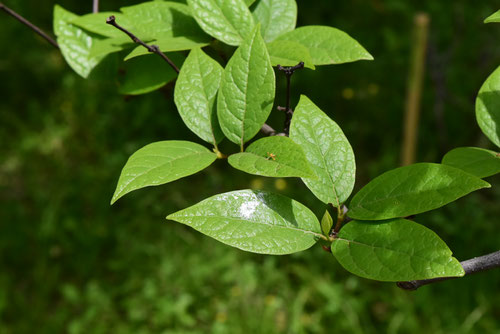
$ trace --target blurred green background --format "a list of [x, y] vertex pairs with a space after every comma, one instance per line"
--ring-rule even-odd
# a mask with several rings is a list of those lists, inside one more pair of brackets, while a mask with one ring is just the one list
[[[500, 270], [496, 270], [456, 280], [427, 286], [415, 292], [402, 291], [393, 284], [370, 281], [349, 274], [319, 246], [292, 256], [267, 256], [245, 253], [212, 240], [185, 226], [165, 220], [165, 216], [216, 193], [251, 187], [277, 191], [309, 205], [320, 217], [325, 209], [297, 179], [278, 180], [249, 176], [227, 167], [221, 160], [203, 172], [168, 185], [140, 190], [128, 195], [111, 207], [109, 203], [121, 169], [129, 155], [144, 145], [158, 140], [179, 139], [198, 141], [180, 121], [171, 98], [172, 86], [138, 97], [120, 97], [114, 85], [102, 80], [84, 80], [71, 71], [57, 50], [15, 20], [0, 11], [0, 225], [0, 333], [322, 333], [336, 331], [354, 333], [500, 333]], [[431, 21], [419, 135], [418, 161], [439, 161], [445, 152], [460, 145], [492, 148], [475, 123], [474, 99], [483, 81], [500, 63], [500, 24], [483, 25], [482, 20], [500, 7], [498, 1], [373, 0], [361, 1], [299, 0], [299, 25], [318, 24], [336, 26], [352, 35], [375, 57], [375, 61], [325, 67], [299, 72], [293, 77], [294, 104], [305, 93], [342, 126], [356, 153], [358, 174], [357, 189], [382, 172], [399, 165], [403, 114], [412, 41], [413, 16], [420, 11], [430, 14]], [[460, 260], [499, 250], [500, 177], [488, 178], [494, 188], [477, 192], [439, 210], [418, 216], [416, 220], [439, 233]], [[51, 31], [53, 1], [41, 0], [8, 1], [3, 2], [47, 31]], [[79, 15], [91, 11], [93, 1], [62, 0], [57, 3]], [[114, 10], [140, 1], [101, 1], [101, 10]], [[271, 121], [277, 127], [283, 122], [278, 116]]]

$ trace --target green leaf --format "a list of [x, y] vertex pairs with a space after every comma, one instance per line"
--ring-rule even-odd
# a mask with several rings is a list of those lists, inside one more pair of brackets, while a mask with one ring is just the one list
[[302, 95], [293, 115], [290, 130], [290, 137], [303, 148], [313, 172], [317, 175], [317, 179], [303, 178], [302, 180], [318, 199], [325, 203], [330, 203], [337, 207], [348, 198], [354, 186], [356, 165], [353, 151], [347, 139], [339, 126], [325, 114], [310, 100], [306, 96]]
[[110, 204], [112, 204], [126, 194], [137, 189], [164, 184], [196, 173], [209, 166], [216, 158], [216, 154], [211, 152], [206, 148], [198, 144], [186, 141], [162, 141], [147, 145], [134, 153], [127, 162], [122, 171], [114, 194]]
[[256, 1], [254, 0], [244, 0], [246, 5], [248, 6], [246, 7], [249, 7]]
[[325, 236], [329, 236], [329, 234], [333, 226], [333, 220], [328, 210], [325, 210], [325, 212], [323, 216], [321, 221], [321, 225], [322, 231]]
[[305, 155], [301, 147], [295, 143], [290, 138], [282, 136], [273, 136], [260, 139], [248, 146], [245, 152], [231, 155], [228, 160], [229, 164], [235, 168], [250, 174], [274, 177], [314, 177], [314, 174], [310, 168]]
[[215, 108], [216, 96], [224, 69], [217, 62], [208, 56], [200, 49], [194, 49], [190, 53], [182, 67], [175, 87], [174, 96], [175, 103], [178, 109], [179, 113], [187, 127], [202, 139], [215, 145], [224, 137], [219, 125]]
[[382, 281], [403, 281], [429, 279], [439, 277], [459, 277], [465, 274], [461, 265], [452, 255], [451, 251], [443, 241], [431, 230], [417, 223], [402, 219], [381, 222], [365, 221], [352, 221], [341, 229], [336, 240], [332, 244], [332, 253], [343, 267], [352, 273], [365, 278]]
[[78, 74], [84, 78], [87, 78], [90, 73], [99, 63], [103, 58], [102, 56], [96, 57], [90, 57], [90, 51], [95, 40], [92, 36], [83, 30], [69, 23], [71, 21], [78, 17], [74, 14], [55, 4], [54, 9], [54, 31], [56, 35], [60, 50], [68, 65]]
[[113, 15], [116, 19], [117, 23], [124, 27], [126, 27], [128, 31], [133, 31], [135, 35], [142, 39], [146, 37], [142, 35], [140, 31], [135, 28], [133, 22], [124, 15], [120, 13], [112, 12], [100, 12], [98, 13], [92, 13], [77, 17], [73, 18], [69, 23], [73, 24], [86, 30], [93, 33], [112, 38], [126, 36], [129, 40], [131, 39], [121, 31], [114, 27], [106, 23], [107, 18]]
[[126, 36], [110, 38], [94, 40], [90, 52], [90, 57], [94, 57], [103, 56], [113, 53], [121, 51], [125, 49], [134, 47], [135, 45], [128, 36], [124, 35]]
[[244, 0], [188, 0], [187, 2], [190, 7], [199, 26], [207, 33], [217, 39], [229, 45], [238, 46], [251, 35], [255, 25], [253, 17]]
[[272, 66], [282, 65], [283, 66], [292, 66], [297, 65], [300, 61], [304, 62], [304, 66], [311, 69], [315, 69], [312, 58], [307, 48], [301, 44], [295, 42], [283, 40], [277, 40], [267, 44], [267, 48], [270, 56]]
[[484, 23], [491, 23], [500, 22], [500, 10], [498, 10], [498, 11], [494, 13], [488, 17], [484, 20]]
[[271, 42], [279, 36], [295, 29], [297, 18], [297, 5], [295, 0], [259, 0], [253, 11], [253, 15], [256, 21], [261, 23], [261, 32], [263, 37], [266, 42]]
[[153, 2], [145, 2], [137, 5], [121, 8], [122, 11], [130, 21], [134, 22], [136, 27], [158, 41], [165, 39], [176, 37], [183, 37], [198, 41], [203, 40], [208, 43], [210, 39], [200, 28], [192, 16], [191, 10], [187, 5], [179, 3], [166, 1], [157, 1]]
[[[188, 37], [181, 36], [177, 37], [164, 38], [159, 40], [152, 41], [148, 44], [153, 44], [158, 46], [161, 51], [165, 53], [170, 52], [189, 50], [201, 47], [208, 45], [206, 38]], [[138, 46], [123, 59], [126, 61], [132, 58], [140, 56], [149, 54], [148, 50], [142, 46]]]
[[278, 37], [278, 40], [287, 40], [300, 43], [308, 49], [314, 63], [314, 65], [324, 65], [345, 63], [360, 60], [373, 60], [373, 58], [359, 43], [344, 32], [333, 27], [321, 26], [303, 26]]
[[257, 26], [252, 34], [241, 45], [235, 52], [225, 68], [218, 96], [217, 108], [218, 116], [223, 132], [230, 141], [240, 145], [243, 152], [243, 144], [255, 136], [259, 131], [271, 112], [275, 94], [275, 76], [265, 44], [259, 32], [259, 26]]
[[476, 100], [476, 119], [483, 133], [496, 145], [500, 148], [500, 67], [498, 67], [487, 79], [482, 86]]
[[[157, 89], [176, 78], [177, 74], [162, 58], [155, 54], [152, 54], [135, 58], [134, 58], [123, 63], [124, 68], [122, 72], [125, 72], [119, 78], [119, 93], [127, 95], [136, 95], [148, 93]], [[180, 66], [183, 60], [182, 56], [175, 54], [166, 54], [177, 66]]]
[[443, 206], [478, 189], [490, 187], [488, 183], [459, 169], [445, 165], [432, 163], [419, 163], [391, 170], [375, 178], [358, 192], [351, 201], [349, 208], [348, 216], [355, 219], [368, 220], [380, 220], [408, 216], [432, 210]]
[[451, 150], [443, 158], [442, 163], [448, 165], [458, 168], [478, 177], [483, 178], [500, 173], [500, 153], [489, 150], [473, 147], [462, 147]]
[[280, 255], [294, 253], [310, 248], [318, 239], [322, 237], [319, 223], [316, 217], [307, 207], [292, 199], [279, 195], [262, 191], [240, 190], [213, 196], [193, 206], [170, 215], [167, 218], [187, 225], [202, 233], [228, 245], [247, 251], [256, 253]]

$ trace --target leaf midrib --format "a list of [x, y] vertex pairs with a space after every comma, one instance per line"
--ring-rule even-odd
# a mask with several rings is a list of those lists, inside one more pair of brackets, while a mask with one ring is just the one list
[[[434, 263], [441, 264], [434, 260], [430, 260], [420, 255], [415, 255], [415, 253], [411, 254], [406, 253], [402, 251], [395, 250], [393, 249], [380, 246], [371, 245], [361, 242], [353, 240], [345, 239], [340, 237], [335, 240], [347, 242], [348, 244], [351, 243], [362, 246], [370, 248], [379, 249], [396, 253], [408, 256], [409, 257], [415, 257], [426, 261], [430, 261]], [[450, 251], [448, 256], [452, 257], [452, 254]]]
[[[365, 201], [365, 203], [357, 204], [357, 206], [352, 207], [351, 210], [352, 211], [356, 208], [361, 208], [371, 212], [381, 213], [380, 212], [374, 211], [366, 207], [366, 205], [370, 205], [388, 200], [396, 200], [401, 197], [405, 197], [409, 195], [413, 196], [415, 195], [425, 197], [424, 195], [425, 195], [432, 192], [438, 192], [442, 190], [453, 188], [458, 188], [462, 190], [458, 185], [456, 186], [450, 187], [450, 186], [432, 189], [416, 192], [407, 192], [396, 195], [393, 195], [382, 198], [377, 199], [368, 201]], [[364, 200], [368, 195], [369, 193], [366, 194], [360, 201]], [[435, 200], [434, 203], [438, 203]], [[442, 202], [441, 200], [440, 203]]]
[[226, 220], [230, 220], [242, 222], [255, 224], [264, 225], [271, 228], [281, 228], [301, 232], [305, 234], [309, 234], [323, 238], [322, 234], [313, 231], [287, 226], [271, 224], [263, 223], [256, 221], [254, 221], [233, 217], [214, 215], [185, 215], [183, 216], [168, 216], [167, 219], [175, 220], [176, 217], [183, 218], [181, 217], [189, 218], [197, 218], [210, 219], [212, 218]]
[[[179, 157], [177, 157], [168, 161], [162, 163], [157, 166], [153, 167], [138, 175], [134, 177], [128, 182], [124, 185], [118, 195], [125, 191], [129, 184], [136, 180], [137, 178], [141, 177], [150, 172], [158, 168], [164, 167], [165, 165], [170, 164], [176, 161], [181, 159], [185, 159], [187, 157], [201, 155], [211, 155], [214, 153], [208, 152], [195, 152], [197, 153], [192, 153]], [[128, 169], [132, 167], [132, 168], [135, 166], [128, 166], [127, 170]], [[168, 158], [163, 156], [158, 156], [159, 157], [161, 157]], [[153, 155], [147, 155], [150, 156], [155, 156]], [[143, 158], [144, 156], [140, 157]]]
[[[253, 156], [259, 159], [261, 159], [277, 165], [282, 165], [291, 169], [295, 172], [308, 174], [311, 178], [312, 177], [315, 176], [310, 173], [307, 172], [309, 171], [299, 169], [293, 166], [286, 163], [284, 163], [280, 161], [273, 161], [269, 160], [266, 158], [252, 152], [251, 152], [245, 151], [247, 152], [241, 152], [237, 154], [243, 154], [245, 153]], [[257, 168], [254, 163], [254, 167], [257, 171], [259, 169]]]
[[[305, 118], [307, 124], [312, 131], [312, 136], [315, 144], [318, 148], [319, 154], [321, 157], [321, 161], [322, 161], [325, 168], [326, 173], [332, 185], [334, 195], [336, 199], [338, 207], [340, 205], [334, 181], [331, 175], [330, 176], [330, 171], [326, 162], [325, 157], [322, 150], [320, 149], [321, 147], [318, 143], [316, 134], [312, 125], [310, 122], [312, 120], [308, 117], [304, 117], [304, 120]], [[319, 118], [323, 118], [321, 114]]]

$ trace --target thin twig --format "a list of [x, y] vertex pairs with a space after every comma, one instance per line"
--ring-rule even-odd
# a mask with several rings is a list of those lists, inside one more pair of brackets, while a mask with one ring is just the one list
[[269, 125], [265, 123], [261, 128], [260, 131], [267, 136], [286, 136], [286, 134], [284, 133], [280, 133], [276, 132], [276, 130]]
[[99, 11], [99, 0], [93, 0], [93, 13], [98, 13]]
[[0, 9], [4, 10], [6, 13], [12, 16], [16, 19], [30, 28], [45, 39], [46, 40], [55, 47], [59, 49], [58, 43], [51, 37], [46, 33], [39, 28], [11, 9], [3, 4], [4, 3], [0, 3]]
[[161, 51], [157, 45], [149, 45], [145, 43], [132, 33], [116, 23], [116, 19], [115, 16], [110, 16], [106, 21], [106, 23], [111, 25], [120, 30], [129, 36], [135, 43], [139, 44], [144, 47], [150, 52], [155, 53], [162, 57], [178, 74], [179, 72], [179, 68], [162, 52]]
[[[487, 270], [500, 267], [500, 251], [492, 253], [482, 256], [463, 261], [461, 263], [466, 275], [468, 275]], [[410, 281], [404, 282], [398, 282], [397, 285], [399, 287], [406, 290], [415, 290], [424, 285], [442, 281], [447, 280], [458, 278], [459, 277], [443, 277], [441, 278], [437, 278], [431, 279]]]
[[296, 70], [304, 68], [304, 62], [301, 62], [296, 65], [289, 67], [284, 67], [278, 64], [277, 66], [278, 70], [285, 72], [287, 82], [286, 93], [286, 105], [284, 109], [282, 107], [278, 107], [279, 110], [285, 111], [285, 117], [284, 132], [288, 137], [291, 120], [293, 115], [293, 111], [290, 107], [290, 86], [291, 77]]

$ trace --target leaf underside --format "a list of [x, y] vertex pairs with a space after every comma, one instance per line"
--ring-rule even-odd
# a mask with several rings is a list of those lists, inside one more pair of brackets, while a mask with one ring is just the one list
[[92, 46], [96, 39], [80, 28], [68, 22], [71, 22], [79, 17], [58, 5], [54, 5], [54, 30], [61, 53], [68, 64], [75, 72], [84, 78], [87, 78], [92, 70], [96, 67], [103, 58], [102, 56], [93, 57], [90, 55]]

